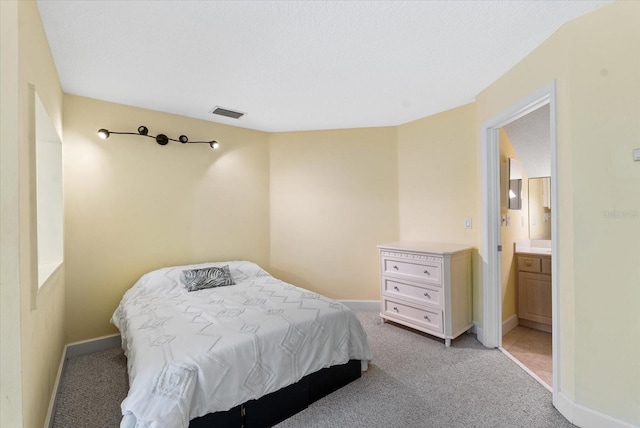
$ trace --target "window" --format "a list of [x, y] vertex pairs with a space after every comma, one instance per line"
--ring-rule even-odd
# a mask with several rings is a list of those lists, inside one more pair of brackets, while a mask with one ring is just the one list
[[37, 215], [37, 245], [38, 267], [38, 288], [40, 288], [56, 269], [63, 263], [63, 204], [62, 181], [62, 149], [61, 141], [45, 108], [37, 94], [35, 94], [35, 132]]

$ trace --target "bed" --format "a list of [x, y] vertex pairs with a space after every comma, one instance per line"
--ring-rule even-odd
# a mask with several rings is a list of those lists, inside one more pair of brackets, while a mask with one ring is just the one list
[[146, 427], [248, 427], [270, 426], [297, 412], [316, 400], [360, 376], [371, 357], [367, 336], [354, 313], [341, 303], [275, 278], [254, 263], [246, 261], [232, 261], [162, 268], [144, 275], [127, 291], [110, 320], [120, 331], [128, 368], [130, 390], [121, 406], [123, 415], [121, 428]]

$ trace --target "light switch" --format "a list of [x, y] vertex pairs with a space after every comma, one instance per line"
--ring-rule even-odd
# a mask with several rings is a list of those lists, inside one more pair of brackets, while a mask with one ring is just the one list
[[508, 213], [506, 216], [506, 226], [510, 226], [510, 216]]
[[636, 161], [640, 161], [640, 148], [637, 148], [633, 150], [633, 160]]
[[470, 218], [465, 218], [464, 223], [465, 230], [466, 229], [472, 229], [472, 219]]

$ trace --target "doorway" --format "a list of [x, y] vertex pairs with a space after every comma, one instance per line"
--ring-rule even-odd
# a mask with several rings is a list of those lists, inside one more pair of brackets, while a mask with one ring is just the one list
[[560, 352], [559, 339], [558, 292], [559, 286], [557, 278], [558, 254], [557, 230], [558, 226], [557, 170], [555, 81], [544, 86], [499, 114], [482, 124], [482, 209], [483, 215], [482, 250], [483, 304], [482, 327], [478, 329], [478, 337], [486, 347], [502, 347], [502, 262], [501, 229], [502, 224], [501, 205], [500, 161], [499, 134], [501, 128], [548, 104], [549, 108], [551, 156], [550, 163], [552, 179], [550, 185], [550, 202], [557, 209], [551, 210], [551, 233], [554, 238], [551, 245], [551, 280], [552, 310], [552, 378], [554, 399], [557, 395], [560, 376], [559, 357]]
[[550, 109], [548, 103], [499, 129], [499, 140], [501, 164], [501, 202], [502, 328], [502, 345], [500, 349], [549, 390], [552, 383], [552, 345], [551, 244], [552, 240], [550, 215], [552, 210], [550, 199], [551, 170], [550, 165], [551, 152], [550, 141]]

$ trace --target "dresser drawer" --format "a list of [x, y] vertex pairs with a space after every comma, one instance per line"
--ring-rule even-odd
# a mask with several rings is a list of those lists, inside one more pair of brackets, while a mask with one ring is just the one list
[[442, 315], [442, 311], [438, 310], [432, 310], [390, 300], [384, 299], [383, 304], [384, 312], [390, 316], [407, 321], [408, 321], [439, 333], [443, 333]]
[[537, 273], [541, 272], [541, 262], [539, 257], [518, 256], [518, 270], [520, 271]]
[[390, 297], [405, 298], [418, 301], [421, 304], [427, 304], [438, 308], [442, 308], [442, 290], [437, 287], [430, 287], [423, 285], [418, 285], [402, 282], [394, 279], [383, 277], [383, 294]]
[[387, 258], [386, 257], [382, 259], [382, 265], [383, 275], [389, 275], [416, 281], [427, 281], [434, 284], [442, 284], [442, 263], [440, 262], [403, 260], [403, 261]]
[[541, 258], [541, 272], [544, 274], [551, 274], [551, 259], [549, 258]]

